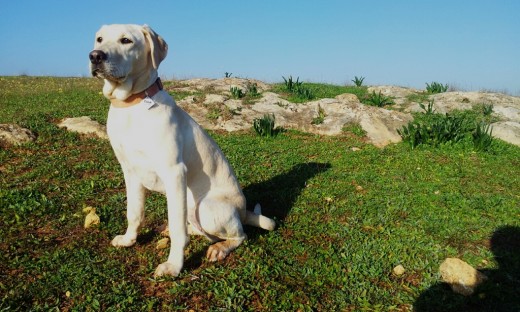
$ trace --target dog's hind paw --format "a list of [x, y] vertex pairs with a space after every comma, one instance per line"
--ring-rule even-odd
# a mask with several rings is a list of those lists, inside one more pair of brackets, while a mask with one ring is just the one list
[[175, 277], [179, 275], [181, 269], [176, 267], [175, 265], [168, 262], [164, 262], [159, 265], [156, 269], [154, 275], [154, 277], [170, 276]]
[[135, 244], [136, 240], [136, 238], [130, 238], [125, 235], [117, 235], [111, 242], [112, 246], [117, 247], [129, 247]]

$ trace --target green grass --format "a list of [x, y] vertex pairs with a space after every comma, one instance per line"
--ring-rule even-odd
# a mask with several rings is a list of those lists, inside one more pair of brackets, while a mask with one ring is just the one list
[[[167, 250], [157, 251], [154, 244], [161, 238], [156, 228], [165, 222], [165, 198], [153, 193], [147, 200], [146, 223], [135, 247], [117, 250], [109, 245], [111, 238], [125, 230], [125, 200], [123, 176], [108, 141], [70, 133], [56, 127], [55, 122], [64, 117], [87, 115], [104, 122], [109, 103], [99, 94], [100, 83], [92, 79], [16, 77], [0, 79], [0, 123], [17, 121], [38, 134], [37, 142], [21, 146], [0, 147], [0, 310], [18, 310], [157, 311], [161, 310], [290, 311], [402, 311], [414, 306], [427, 310], [463, 311], [472, 307], [518, 309], [520, 305], [518, 293], [520, 256], [516, 238], [520, 236], [520, 148], [499, 141], [487, 152], [475, 152], [463, 145], [433, 147], [421, 146], [412, 151], [403, 143], [378, 149], [351, 136], [325, 137], [289, 131], [268, 140], [251, 133], [230, 134], [212, 133], [234, 168], [251, 207], [259, 201], [266, 215], [276, 218], [279, 227], [271, 233], [247, 227], [248, 240], [221, 263], [210, 263], [203, 258], [208, 243], [200, 237], [192, 237], [188, 246], [185, 266], [179, 278], [152, 279], [155, 267], [167, 258]], [[489, 274], [491, 279], [476, 295], [469, 298], [455, 296], [439, 282], [438, 267], [445, 257], [458, 257]], [[84, 206], [94, 206], [102, 219], [99, 227], [83, 230]], [[498, 251], [490, 237], [505, 230], [511, 243]], [[401, 263], [407, 271], [400, 277], [392, 276], [392, 268]], [[316, 88], [325, 93], [345, 87]]]
[[[333, 98], [338, 95], [346, 93], [350, 93], [355, 94], [358, 98], [362, 99], [367, 93], [367, 87], [345, 86], [340, 86], [328, 84], [320, 83], [304, 83], [305, 88], [311, 91], [314, 97], [314, 100], [325, 98]], [[277, 83], [273, 85], [272, 90], [273, 91], [281, 94], [288, 100], [295, 103], [301, 103], [309, 101], [309, 100], [299, 97], [297, 95], [290, 93], [286, 91], [286, 85], [283, 83]]]

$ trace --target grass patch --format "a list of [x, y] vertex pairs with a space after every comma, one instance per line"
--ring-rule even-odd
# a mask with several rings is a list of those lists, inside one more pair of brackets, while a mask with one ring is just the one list
[[[319, 83], [305, 83], [305, 87], [312, 92], [315, 100], [319, 99], [328, 98], [333, 98], [341, 94], [348, 93], [354, 94], [360, 99], [364, 97], [367, 93], [367, 88], [362, 86], [361, 87], [351, 86], [341, 86], [329, 84]], [[281, 94], [284, 98], [291, 102], [296, 103], [300, 103], [307, 102], [309, 99], [303, 99], [288, 92], [284, 83], [277, 83], [272, 86], [271, 91]]]
[[[444, 311], [462, 311], [475, 307], [492, 309], [503, 306], [513, 310], [520, 308], [518, 296], [520, 255], [514, 245], [520, 226], [520, 179], [520, 148], [497, 141], [488, 153], [476, 153], [465, 145], [424, 146], [411, 152], [405, 143], [378, 149], [351, 136], [325, 137], [288, 131], [269, 141], [251, 133], [229, 134], [211, 133], [231, 162], [251, 208], [259, 201], [266, 215], [276, 218], [279, 227], [272, 233], [246, 227], [249, 239], [222, 263], [208, 263], [203, 256], [209, 243], [199, 237], [192, 237], [187, 248], [185, 268], [177, 279], [153, 280], [154, 268], [168, 257], [166, 251], [157, 251], [154, 244], [161, 238], [155, 227], [164, 223], [166, 212], [164, 196], [154, 194], [147, 199], [146, 221], [135, 247], [117, 250], [109, 245], [110, 239], [126, 229], [123, 175], [107, 141], [69, 133], [54, 124], [55, 120], [65, 117], [87, 115], [104, 120], [108, 106], [91, 79], [21, 78], [0, 78], [0, 122], [20, 122], [39, 134], [36, 143], [0, 149], [0, 310], [105, 310], [118, 311], [197, 310], [270, 310], [274, 311], [315, 310], [379, 311], [406, 310], [414, 306], [441, 306]], [[487, 272], [491, 279], [475, 296], [468, 298], [453, 297], [448, 289], [438, 283], [438, 266], [445, 257], [458, 257]], [[84, 205], [95, 206], [102, 222], [95, 229], [83, 230]], [[512, 242], [497, 250], [492, 237], [503, 235]], [[405, 267], [405, 274], [398, 278], [390, 272], [398, 263]], [[360, 148], [355, 153], [349, 149], [352, 145]]]

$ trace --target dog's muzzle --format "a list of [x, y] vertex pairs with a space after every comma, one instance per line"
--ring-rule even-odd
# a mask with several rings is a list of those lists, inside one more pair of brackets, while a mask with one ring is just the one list
[[91, 64], [91, 72], [92, 76], [97, 77], [99, 77], [103, 78], [104, 74], [104, 68], [103, 64], [107, 59], [108, 58], [106, 53], [100, 50], [94, 50], [89, 53], [89, 57]]

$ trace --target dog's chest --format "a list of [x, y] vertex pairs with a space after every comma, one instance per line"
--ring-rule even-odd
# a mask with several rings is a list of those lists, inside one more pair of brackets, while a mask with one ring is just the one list
[[107, 132], [113, 149], [117, 158], [125, 172], [134, 178], [138, 178], [145, 187], [153, 191], [164, 192], [164, 187], [163, 183], [157, 174], [158, 168], [157, 156], [165, 153], [164, 149], [165, 145], [157, 135], [157, 128], [161, 126], [162, 121], [161, 116], [155, 113], [141, 107], [132, 107], [123, 109], [110, 109], [107, 122]]

